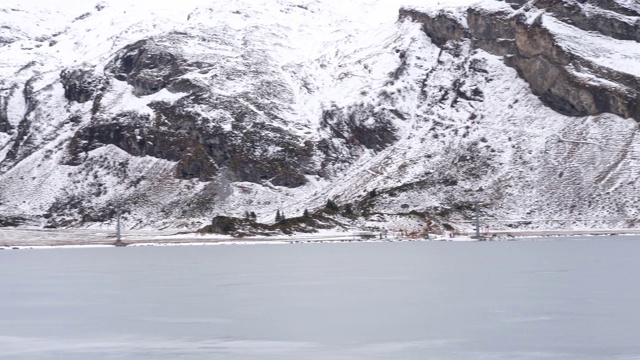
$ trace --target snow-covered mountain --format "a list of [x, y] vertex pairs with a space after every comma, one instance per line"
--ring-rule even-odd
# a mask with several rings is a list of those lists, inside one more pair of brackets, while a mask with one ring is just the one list
[[217, 214], [241, 217], [247, 211], [256, 213], [259, 222], [273, 222], [277, 208], [290, 217], [322, 209], [330, 198], [340, 205], [344, 224], [407, 227], [406, 219], [424, 217], [442, 226], [464, 227], [477, 201], [491, 227], [632, 227], [637, 217], [640, 142], [636, 137], [640, 115], [640, 6], [633, 0], [423, 1], [360, 0], [338, 4], [330, 0], [224, 1], [190, 0], [171, 5], [106, 1], [89, 6], [83, 1], [68, 0], [52, 5], [22, 3], [0, 5], [0, 225], [24, 224], [42, 226], [105, 226], [113, 222], [116, 207], [125, 208], [128, 226], [201, 227]]

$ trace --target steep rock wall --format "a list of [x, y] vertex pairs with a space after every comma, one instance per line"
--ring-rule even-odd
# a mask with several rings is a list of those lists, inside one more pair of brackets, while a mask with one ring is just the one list
[[[498, 56], [504, 56], [505, 63], [515, 68], [522, 77], [529, 83], [534, 94], [553, 109], [563, 114], [574, 116], [596, 115], [607, 112], [640, 121], [640, 78], [632, 74], [603, 66], [562, 45], [558, 38], [545, 24], [545, 18], [554, 16], [559, 20], [584, 30], [595, 32], [618, 39], [638, 41], [640, 32], [640, 17], [632, 23], [623, 21], [619, 18], [631, 12], [607, 3], [610, 10], [586, 11], [587, 6], [595, 7], [602, 2], [590, 1], [583, 4], [567, 0], [535, 0], [523, 5], [520, 10], [513, 10], [507, 7], [499, 9], [487, 9], [472, 7], [463, 12], [464, 20], [460, 19], [446, 11], [435, 13], [423, 13], [414, 9], [400, 9], [400, 19], [409, 18], [422, 24], [424, 31], [437, 46], [444, 46], [448, 42], [470, 41], [471, 45]], [[619, 11], [623, 13], [610, 14], [614, 11]]]
[[621, 7], [606, 6], [602, 7], [597, 6], [598, 2], [581, 2], [574, 0], [565, 0], [561, 1], [553, 0], [536, 0], [534, 3], [535, 7], [545, 10], [557, 18], [567, 23], [586, 31], [596, 31], [605, 35], [616, 39], [627, 40], [640, 41], [640, 20], [635, 12], [624, 11]]

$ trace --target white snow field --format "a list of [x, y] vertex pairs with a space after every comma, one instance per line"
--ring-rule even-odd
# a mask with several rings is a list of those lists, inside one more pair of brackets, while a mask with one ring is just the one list
[[43, 360], [161, 360], [168, 359], [201, 360], [421, 360], [425, 359], [458, 360], [599, 360], [603, 359], [630, 360], [640, 358], [640, 312], [636, 311], [640, 298], [636, 275], [640, 270], [640, 236], [595, 241], [585, 238], [544, 241], [470, 243], [434, 242], [345, 244], [307, 244], [274, 246], [156, 247], [0, 251], [0, 359]]

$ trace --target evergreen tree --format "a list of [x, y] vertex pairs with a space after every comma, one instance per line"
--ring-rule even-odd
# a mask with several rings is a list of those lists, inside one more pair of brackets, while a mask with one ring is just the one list
[[310, 215], [308, 209], [304, 209], [303, 216], [304, 217], [309, 217]]
[[257, 214], [256, 216], [255, 212], [251, 211], [250, 214], [250, 216], [251, 220], [256, 221], [257, 219]]
[[279, 208], [276, 213], [275, 222], [278, 223], [282, 221], [282, 219], [281, 214]]
[[339, 209], [338, 205], [333, 201], [334, 200], [329, 199], [325, 207], [328, 211], [335, 212], [337, 212]]

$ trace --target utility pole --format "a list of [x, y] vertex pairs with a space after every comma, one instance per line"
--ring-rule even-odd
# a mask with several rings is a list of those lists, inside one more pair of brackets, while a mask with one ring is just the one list
[[122, 246], [124, 245], [121, 240], [121, 210], [119, 206], [116, 211], [116, 241], [115, 245], [118, 246]]
[[475, 203], [476, 222], [476, 237], [479, 241], [480, 237], [480, 223], [479, 208], [479, 204], [477, 200]]
[[121, 229], [120, 227], [121, 211], [119, 207], [116, 211], [116, 232], [117, 242], [121, 242]]

